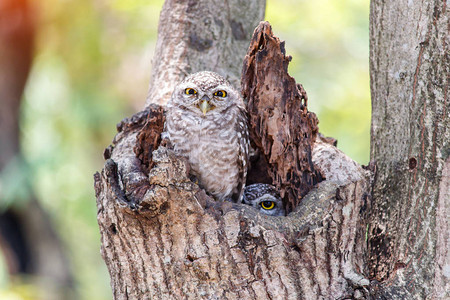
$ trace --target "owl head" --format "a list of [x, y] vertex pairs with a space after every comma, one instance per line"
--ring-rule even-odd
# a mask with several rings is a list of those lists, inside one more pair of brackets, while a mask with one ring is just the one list
[[272, 216], [284, 216], [286, 215], [282, 200], [278, 192], [274, 186], [267, 184], [257, 183], [247, 186], [244, 191], [243, 203], [250, 205], [257, 209], [262, 213]]
[[239, 94], [225, 78], [215, 73], [206, 71], [203, 71], [192, 74], [187, 77], [175, 88], [169, 105], [177, 106], [183, 109], [188, 110], [197, 115], [205, 117], [221, 114], [231, 107], [236, 106], [244, 107], [243, 101]]

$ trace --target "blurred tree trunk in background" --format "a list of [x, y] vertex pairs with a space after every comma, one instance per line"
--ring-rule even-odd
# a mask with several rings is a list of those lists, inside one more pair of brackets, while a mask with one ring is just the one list
[[[27, 193], [28, 199], [16, 199], [13, 194], [12, 199], [6, 199], [5, 191], [11, 188], [0, 182], [0, 247], [11, 275], [30, 274], [36, 275], [39, 280], [48, 281], [44, 287], [52, 290], [71, 287], [72, 281], [67, 261], [63, 252], [61, 244], [45, 213], [31, 191]], [[2, 0], [0, 4], [0, 170], [1, 178], [20, 175], [18, 176], [28, 178], [18, 173], [27, 171], [20, 152], [20, 132], [19, 127], [20, 107], [25, 85], [31, 66], [33, 54], [34, 25], [33, 18], [34, 13], [27, 0]], [[23, 180], [18, 188], [23, 191], [29, 189], [28, 182]]]
[[370, 54], [372, 105], [371, 160], [376, 168], [373, 190], [373, 207], [369, 224], [369, 270], [371, 278], [381, 282], [377, 296], [383, 299], [450, 299], [450, 280], [449, 276], [450, 260], [449, 222], [450, 210], [450, 157], [449, 106], [448, 93], [450, 70], [450, 43], [449, 2], [436, 0], [418, 1], [371, 1]]
[[[235, 83], [243, 56], [230, 61], [233, 67], [225, 66], [215, 55], [244, 52], [249, 44], [235, 46], [235, 28], [243, 28], [246, 39], [264, 13], [236, 18], [228, 12], [248, 12], [242, 7], [253, 7], [253, 11], [264, 11], [264, 1], [228, 1], [225, 11], [218, 1], [179, 2], [167, 0], [162, 11], [152, 79], [146, 110], [122, 121], [112, 145], [105, 152], [106, 164], [101, 173], [95, 174], [98, 220], [102, 237], [102, 254], [109, 271], [115, 299], [409, 299], [447, 298], [450, 288], [446, 269], [449, 265], [448, 247], [449, 183], [448, 81], [449, 71], [448, 40], [448, 15], [445, 3], [431, 0], [414, 3], [405, 0], [389, 3], [373, 0], [371, 15], [371, 71], [373, 106], [371, 164], [374, 177], [373, 190], [364, 176], [368, 174], [336, 148], [317, 139], [312, 154], [313, 165], [327, 178], [306, 195], [292, 213], [285, 217], [267, 217], [244, 205], [214, 202], [195, 184], [189, 180], [186, 162], [161, 145], [149, 159], [138, 150], [144, 139], [151, 149], [157, 149], [164, 121], [163, 107], [151, 103], [166, 104], [174, 85], [188, 73], [205, 69], [224, 73]], [[247, 77], [255, 80], [248, 86], [255, 88], [265, 72], [264, 64], [270, 64], [269, 44], [275, 38], [260, 24], [248, 55], [257, 62]], [[266, 111], [262, 120], [273, 120], [273, 111]], [[281, 84], [272, 91], [286, 92], [288, 87]], [[284, 54], [284, 44], [280, 43], [276, 49]], [[270, 125], [284, 127], [288, 121]], [[142, 156], [151, 162], [144, 166]], [[146, 139], [142, 137], [142, 131], [148, 131]], [[291, 151], [280, 144], [282, 151]], [[289, 59], [282, 66], [287, 69]], [[276, 143], [279, 136], [271, 136]]]

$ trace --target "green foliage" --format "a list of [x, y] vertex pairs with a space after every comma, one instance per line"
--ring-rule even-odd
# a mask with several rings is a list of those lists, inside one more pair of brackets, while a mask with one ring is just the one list
[[[77, 291], [80, 299], [111, 299], [108, 274], [99, 253], [100, 239], [96, 217], [96, 209], [92, 175], [103, 167], [102, 150], [109, 145], [115, 133], [115, 124], [143, 107], [149, 79], [151, 61], [156, 41], [158, 17], [163, 0], [123, 0], [106, 1], [78, 0], [46, 0], [34, 2], [39, 12], [37, 44], [33, 69], [27, 87], [22, 110], [22, 147], [34, 189], [40, 201], [49, 213], [65, 244], [76, 278]], [[310, 109], [319, 115], [321, 133], [337, 138], [342, 150], [361, 163], [368, 163], [370, 108], [368, 66], [368, 19], [369, 1], [346, 0], [342, 1], [321, 0], [317, 1], [268, 0], [266, 18], [272, 25], [275, 34], [285, 41], [288, 54], [293, 56], [289, 71], [308, 91]]]

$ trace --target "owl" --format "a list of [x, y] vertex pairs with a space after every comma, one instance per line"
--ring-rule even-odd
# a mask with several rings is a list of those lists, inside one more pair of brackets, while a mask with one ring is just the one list
[[286, 214], [281, 198], [278, 192], [274, 186], [267, 184], [257, 183], [247, 186], [245, 189], [243, 197], [243, 203], [250, 205], [257, 209], [261, 212], [268, 215], [275, 216], [285, 216]]
[[246, 110], [242, 97], [222, 76], [212, 72], [202, 71], [189, 76], [176, 86], [170, 100], [167, 105], [166, 122], [166, 134], [175, 151], [187, 158], [190, 165], [190, 171], [195, 177], [202, 188], [219, 200], [224, 200], [236, 202], [241, 202], [247, 174], [249, 141]]

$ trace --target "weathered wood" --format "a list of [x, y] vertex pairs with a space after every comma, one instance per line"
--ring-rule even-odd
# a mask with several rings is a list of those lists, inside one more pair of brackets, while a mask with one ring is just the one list
[[[115, 299], [370, 299], [445, 299], [449, 297], [449, 198], [450, 172], [448, 110], [449, 57], [448, 52], [448, 9], [445, 2], [431, 1], [414, 2], [402, 0], [395, 2], [372, 2], [371, 19], [371, 83], [373, 103], [371, 158], [370, 168], [376, 172], [372, 193], [366, 178], [368, 173], [333, 146], [319, 138], [308, 152], [311, 156], [308, 170], [319, 170], [326, 179], [306, 194], [296, 208], [287, 217], [270, 217], [262, 215], [249, 206], [232, 203], [216, 203], [188, 178], [188, 164], [164, 147], [159, 147], [150, 158], [148, 148], [157, 146], [160, 117], [148, 118], [149, 110], [123, 122], [111, 148], [106, 153], [107, 161], [103, 170], [95, 176], [98, 216], [102, 241], [102, 253], [109, 270]], [[261, 171], [279, 167], [271, 159], [284, 152], [272, 146], [270, 136], [278, 136], [277, 127], [290, 122], [298, 127], [298, 119], [290, 119], [292, 110], [267, 105], [273, 114], [259, 110], [271, 95], [264, 91], [266, 77], [257, 74], [269, 67], [258, 61], [258, 57], [274, 55], [261, 50], [281, 50], [266, 45], [282, 45], [269, 35], [260, 34], [260, 43], [252, 46], [254, 59], [246, 61], [246, 78], [257, 78], [245, 84], [261, 89], [256, 93], [248, 88], [250, 120], [255, 129], [254, 141], [267, 159], [258, 165]], [[185, 52], [177, 56], [170, 70], [156, 79], [165, 87], [153, 100], [163, 104], [170, 86], [184, 77], [172, 70], [195, 54]], [[291, 91], [296, 110], [305, 113], [307, 104], [302, 101], [303, 91], [286, 84], [287, 91]], [[176, 51], [186, 34], [185, 26], [166, 41], [168, 49]], [[276, 66], [285, 71], [288, 59], [282, 55]], [[286, 188], [291, 182], [261, 176]], [[160, 62], [168, 64], [171, 50], [166, 55]], [[275, 116], [274, 126], [262, 126]], [[266, 157], [266, 148], [276, 154]], [[286, 115], [286, 120], [280, 123], [278, 117]], [[165, 37], [172, 33], [162, 28]], [[306, 140], [314, 140], [311, 134]], [[161, 107], [150, 108], [161, 111]]]
[[377, 170], [373, 190], [374, 205], [370, 220], [369, 235], [369, 246], [370, 254], [369, 267], [371, 277], [381, 283], [378, 292], [378, 297], [385, 299], [450, 299], [450, 282], [448, 272], [450, 264], [449, 245], [449, 183], [448, 178], [450, 141], [448, 88], [450, 75], [449, 36], [449, 1], [412, 1], [402, 0], [398, 1], [372, 1], [370, 27], [370, 64], [372, 100], [371, 158]]
[[[322, 182], [307, 194], [293, 212], [286, 217], [269, 217], [246, 205], [228, 202], [216, 202], [188, 178], [189, 167], [186, 161], [162, 146], [152, 153], [151, 160], [144, 148], [158, 140], [155, 135], [161, 127], [162, 108], [154, 104], [142, 112], [118, 124], [119, 132], [106, 154], [107, 161], [102, 172], [95, 175], [95, 185], [102, 246], [101, 252], [111, 276], [111, 283], [115, 299], [335, 299], [349, 297], [360, 298], [368, 296], [369, 281], [365, 277], [365, 217], [371, 203], [367, 193], [368, 184], [364, 176], [352, 182], [348, 180], [333, 180]], [[345, 155], [333, 151], [333, 161], [347, 161]], [[331, 145], [324, 143], [313, 152], [318, 155], [329, 146], [338, 151]], [[145, 164], [154, 164], [147, 176]]]
[[308, 194], [294, 212], [287, 217], [271, 217], [261, 214], [251, 207], [228, 202], [216, 203], [195, 184], [189, 180], [187, 163], [165, 148], [161, 147], [152, 154], [155, 166], [150, 172], [149, 180], [150, 186], [140, 200], [139, 204], [130, 206], [121, 189], [121, 176], [113, 160], [108, 160], [102, 173], [96, 175], [96, 193], [98, 201], [98, 219], [102, 236], [102, 254], [110, 272], [114, 299], [328, 299], [367, 295], [368, 280], [364, 278], [364, 247], [365, 227], [363, 215], [367, 212], [366, 181], [360, 181], [341, 188], [332, 183], [324, 182]]
[[[260, 159], [266, 162], [268, 174], [271, 178], [272, 184], [279, 188], [281, 196], [285, 198], [287, 212], [292, 211], [315, 184], [321, 181], [321, 175], [315, 170], [312, 160], [312, 147], [318, 132], [318, 120], [314, 113], [307, 111], [307, 97], [306, 92], [301, 85], [297, 84], [287, 71], [291, 57], [285, 55], [284, 43], [274, 36], [271, 27], [268, 22], [261, 22], [254, 32], [251, 43], [244, 61], [242, 76], [242, 95], [248, 101], [249, 125], [252, 143], [261, 152]], [[258, 170], [258, 173], [265, 173]]]
[[152, 152], [158, 148], [161, 142], [161, 134], [164, 129], [165, 116], [164, 111], [162, 107], [154, 104], [147, 107], [145, 111], [148, 111], [145, 124], [140, 131], [137, 136], [136, 146], [134, 149], [136, 156], [140, 161], [145, 174], [148, 174], [150, 170], [154, 165], [152, 158]]

